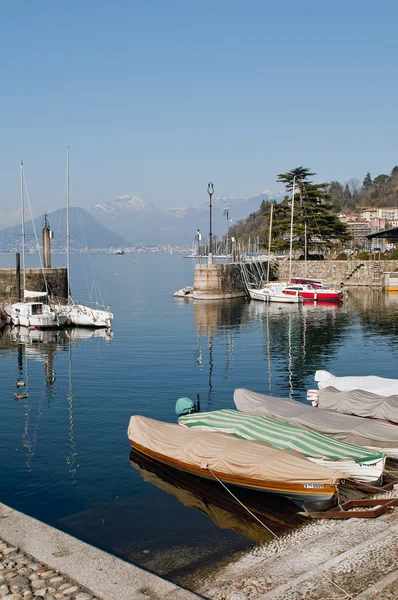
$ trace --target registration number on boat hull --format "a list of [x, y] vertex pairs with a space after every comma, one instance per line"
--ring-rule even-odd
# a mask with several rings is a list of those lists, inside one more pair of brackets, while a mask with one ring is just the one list
[[309, 484], [304, 484], [304, 488], [309, 489], [323, 489], [324, 487], [324, 485], [323, 484], [319, 484], [307, 483]]

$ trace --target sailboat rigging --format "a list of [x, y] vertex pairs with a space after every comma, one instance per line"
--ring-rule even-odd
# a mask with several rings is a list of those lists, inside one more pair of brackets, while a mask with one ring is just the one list
[[[24, 181], [23, 161], [20, 162], [20, 176], [22, 219], [22, 257], [23, 279], [23, 301], [6, 305], [5, 310], [7, 315], [14, 326], [19, 326], [28, 327], [36, 329], [53, 329], [61, 327], [66, 324], [66, 316], [51, 309], [49, 305], [39, 300], [39, 298], [43, 298], [48, 296], [48, 291], [30, 291], [26, 289], [26, 268], [25, 245], [25, 212], [24, 189], [25, 179]], [[31, 302], [26, 300], [31, 298]], [[19, 289], [17, 292], [19, 298]]]
[[70, 197], [69, 174], [69, 147], [67, 147], [67, 162], [66, 185], [67, 196], [66, 217], [66, 231], [67, 277], [67, 290], [68, 296], [66, 305], [58, 304], [56, 306], [57, 312], [66, 316], [70, 325], [84, 327], [110, 328], [113, 315], [109, 310], [93, 308], [80, 304], [74, 302], [71, 295], [70, 276]]
[[[253, 284], [250, 280], [251, 272], [246, 264], [242, 264], [242, 271], [248, 293], [251, 299], [266, 302], [291, 303], [300, 304], [302, 300], [298, 293], [286, 294], [286, 284], [279, 282], [269, 282], [270, 272], [270, 257], [272, 234], [273, 212], [274, 205], [271, 203], [270, 208], [269, 235], [267, 265], [266, 281], [265, 285], [260, 281]], [[291, 222], [290, 245], [290, 271], [291, 269], [292, 241], [292, 232], [294, 201], [294, 180], [293, 182], [292, 213]]]

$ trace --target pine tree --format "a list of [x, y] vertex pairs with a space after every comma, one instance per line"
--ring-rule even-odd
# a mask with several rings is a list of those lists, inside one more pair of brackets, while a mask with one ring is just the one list
[[365, 177], [363, 181], [363, 188], [366, 189], [367, 189], [373, 186], [373, 182], [370, 173], [368, 172]]
[[[278, 175], [277, 182], [283, 182], [287, 191], [292, 193], [294, 184], [295, 190], [293, 228], [294, 241], [292, 246], [306, 249], [308, 259], [311, 247], [331, 247], [337, 240], [344, 241], [351, 237], [345, 224], [330, 212], [331, 207], [327, 201], [331, 196], [328, 191], [329, 183], [313, 183], [310, 178], [317, 174], [307, 168], [298, 167], [288, 172]], [[274, 231], [276, 235], [276, 244], [280, 247], [286, 247], [290, 242], [287, 235], [290, 230], [291, 208], [291, 199], [285, 198], [277, 208], [275, 216], [275, 224]], [[296, 198], [296, 189], [298, 193]]]

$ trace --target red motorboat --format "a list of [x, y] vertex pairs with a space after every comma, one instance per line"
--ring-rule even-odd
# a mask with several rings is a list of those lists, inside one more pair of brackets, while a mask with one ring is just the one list
[[304, 301], [323, 302], [321, 301], [332, 302], [339, 302], [343, 300], [344, 294], [342, 290], [338, 290], [324, 286], [316, 287], [309, 283], [292, 283], [283, 288], [283, 293], [289, 295], [294, 295], [298, 294]]

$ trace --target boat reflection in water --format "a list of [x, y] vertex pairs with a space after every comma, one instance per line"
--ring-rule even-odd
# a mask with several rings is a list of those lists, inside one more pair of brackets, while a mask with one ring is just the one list
[[184, 506], [201, 511], [219, 527], [223, 529], [230, 529], [257, 543], [274, 539], [274, 534], [278, 534], [302, 522], [302, 518], [298, 514], [299, 508], [287, 499], [241, 489], [234, 488], [234, 494], [244, 506], [240, 504], [228, 491], [217, 482], [212, 482], [180, 471], [158, 462], [132, 449], [129, 458], [130, 463], [139, 473], [145, 482], [149, 483], [176, 497]]
[[[28, 472], [32, 472], [44, 413], [58, 398], [67, 400], [65, 406], [67, 412], [68, 430], [68, 440], [65, 450], [65, 459], [68, 471], [74, 484], [78, 466], [77, 461], [78, 452], [75, 440], [74, 431], [75, 426], [74, 417], [72, 375], [72, 349], [77, 347], [86, 340], [97, 338], [104, 340], [112, 340], [112, 332], [107, 329], [78, 328], [51, 330], [39, 330], [22, 327], [5, 327], [0, 334], [0, 352], [12, 355], [16, 354], [17, 358], [16, 391], [13, 398], [19, 403], [24, 414], [24, 421], [21, 444], [26, 456], [26, 468]], [[60, 385], [56, 386], [56, 370], [55, 365], [60, 352], [58, 365], [61, 370]], [[40, 372], [43, 365], [44, 373]], [[65, 357], [68, 362], [65, 366]]]

